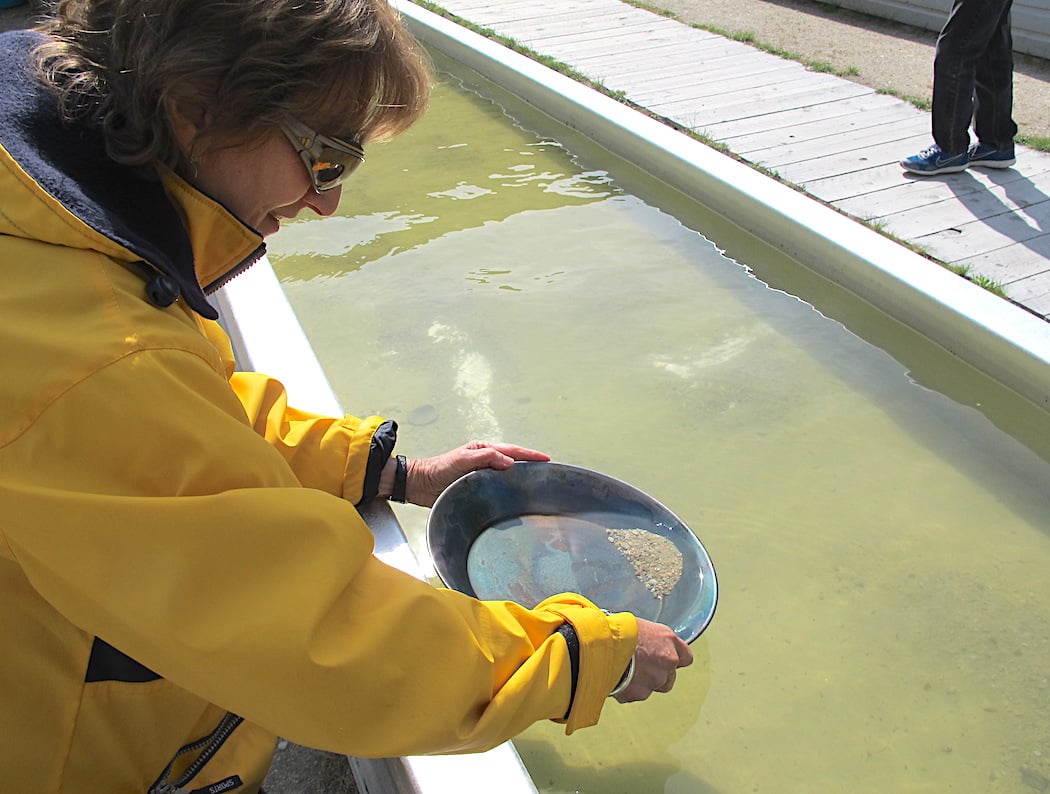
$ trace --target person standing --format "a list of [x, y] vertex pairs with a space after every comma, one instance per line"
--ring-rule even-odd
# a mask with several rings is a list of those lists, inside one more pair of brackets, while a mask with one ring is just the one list
[[[954, 0], [951, 12], [937, 39], [934, 72], [932, 123], [934, 145], [901, 161], [901, 167], [917, 175], [931, 175], [963, 171], [969, 167], [1008, 168], [1015, 163], [1014, 138], [1018, 129], [1012, 117], [1013, 50], [1010, 15], [1012, 0]], [[977, 141], [971, 144], [969, 131], [972, 120]]]

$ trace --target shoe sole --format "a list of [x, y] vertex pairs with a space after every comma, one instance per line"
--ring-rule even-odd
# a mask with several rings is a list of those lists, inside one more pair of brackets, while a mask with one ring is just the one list
[[974, 167], [991, 168], [1000, 169], [1010, 168], [1016, 163], [1016, 159], [1009, 159], [1011, 160], [991, 161], [973, 161], [969, 163], [969, 166]]
[[945, 167], [931, 170], [920, 170], [901, 163], [901, 167], [905, 170], [916, 175], [929, 176], [950, 173], [957, 173], [965, 170], [972, 164], [968, 163], [962, 165]]

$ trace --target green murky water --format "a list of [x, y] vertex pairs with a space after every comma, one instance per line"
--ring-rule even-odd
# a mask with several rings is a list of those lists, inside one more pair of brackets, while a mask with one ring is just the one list
[[[557, 724], [536, 725], [515, 742], [542, 792], [724, 793], [1034, 792], [1050, 785], [1050, 429], [1047, 417], [921, 339], [570, 132], [516, 104], [504, 109], [445, 79], [424, 122], [398, 141], [370, 150], [368, 163], [348, 186], [339, 217], [294, 222], [271, 242], [272, 260], [342, 403], [355, 414], [381, 413], [401, 423], [400, 451], [413, 456], [433, 455], [473, 437], [515, 441], [631, 482], [670, 507], [699, 533], [719, 571], [720, 604], [712, 625], [693, 646], [697, 659], [671, 694], [624, 707], [610, 700], [599, 726], [565, 737]], [[424, 511], [410, 507], [398, 512], [419, 553], [424, 551]]]

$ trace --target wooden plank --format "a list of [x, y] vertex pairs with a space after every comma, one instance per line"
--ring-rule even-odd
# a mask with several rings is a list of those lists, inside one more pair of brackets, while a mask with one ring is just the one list
[[542, 20], [526, 20], [510, 22], [501, 25], [500, 30], [517, 39], [530, 42], [530, 46], [546, 52], [548, 48], [559, 48], [568, 45], [576, 46], [582, 51], [594, 44], [617, 38], [622, 42], [632, 39], [636, 43], [664, 35], [670, 36], [677, 43], [684, 41], [683, 37], [687, 34], [680, 25], [670, 20], [659, 17], [629, 21], [616, 16], [604, 17], [583, 22], [573, 16], [556, 15]]
[[[532, 20], [528, 33], [529, 40], [535, 42], [537, 46], [547, 46], [564, 37], [594, 38], [607, 35], [611, 32], [627, 33], [634, 31], [643, 33], [653, 24], [653, 15], [642, 13], [628, 7], [624, 7], [629, 10], [619, 13], [596, 15], [589, 10], [551, 15], [541, 20]], [[663, 20], [672, 24], [677, 24], [670, 20]], [[512, 29], [517, 25], [510, 25], [507, 29]]]
[[[958, 202], [946, 201], [888, 216], [885, 220], [885, 230], [907, 239], [915, 239], [932, 234], [952, 235], [972, 223], [981, 223], [993, 230], [1004, 228], [1006, 222], [1012, 223], [1016, 220], [1012, 210], [1002, 204], [995, 206], [994, 202], [987, 200], [981, 201], [982, 193], [973, 193], [974, 202], [970, 206], [974, 211], [973, 215]], [[1037, 230], [1032, 230], [1032, 234], [1038, 234]]]
[[[1024, 242], [1014, 242], [1001, 248], [958, 259], [955, 264], [969, 268], [972, 274], [985, 276], [1004, 285], [1012, 286], [1008, 293], [1017, 300], [1036, 295], [1044, 287], [1050, 293], [1050, 236], [1042, 235]], [[1039, 280], [1038, 276], [1046, 277]]]
[[715, 38], [696, 42], [686, 51], [679, 50], [669, 62], [666, 52], [658, 59], [646, 53], [625, 52], [622, 57], [610, 56], [603, 63], [614, 73], [644, 74], [653, 79], [672, 80], [676, 78], [697, 81], [707, 80], [713, 71], [738, 71], [742, 73], [765, 71], [788, 68], [803, 69], [800, 64], [782, 59], [729, 41]]
[[821, 199], [837, 206], [836, 202], [898, 185], [901, 178], [901, 168], [897, 163], [881, 165], [861, 171], [817, 179], [802, 185], [808, 192]]
[[875, 121], [870, 118], [870, 114], [856, 113], [778, 130], [776, 136], [768, 135], [763, 138], [764, 145], [749, 144], [747, 139], [734, 139], [733, 151], [749, 160], [755, 160], [771, 167], [775, 167], [818, 157], [825, 158], [839, 155], [849, 151], [886, 141], [896, 141], [922, 133], [929, 134], [929, 120], [926, 115], [907, 107], [902, 107], [899, 118], [888, 112]]
[[603, 59], [601, 65], [606, 74], [613, 76], [644, 74], [654, 79], [678, 75], [685, 73], [703, 76], [710, 70], [718, 68], [732, 68], [733, 62], [739, 62], [739, 68], [743, 69], [760, 66], [772, 67], [782, 65], [783, 60], [741, 44], [717, 37], [699, 41], [687, 49], [679, 49], [672, 52], [661, 52], [657, 58], [648, 53], [627, 52]]
[[738, 103], [745, 92], [755, 105], [762, 105], [754, 109], [762, 112], [773, 112], [775, 108], [763, 106], [765, 102], [781, 97], [800, 95], [813, 95], [820, 101], [826, 101], [838, 92], [854, 95], [858, 93], [870, 93], [870, 89], [858, 84], [846, 84], [833, 78], [829, 80], [814, 80], [809, 72], [803, 69], [772, 73], [764, 73], [732, 80], [725, 79], [697, 82], [680, 88], [670, 102], [666, 101], [651, 104], [652, 109], [658, 109], [673, 102], [683, 104], [710, 100], [712, 104], [719, 104], [719, 98], [728, 97], [732, 105]]
[[808, 78], [799, 78], [799, 72], [791, 68], [733, 77], [726, 76], [698, 82], [694, 76], [690, 82], [684, 81], [675, 86], [664, 86], [662, 81], [653, 81], [648, 88], [637, 88], [630, 92], [631, 99], [643, 106], [654, 109], [675, 102], [689, 102], [731, 94], [735, 100], [739, 100], [741, 92], [756, 92], [762, 89], [774, 91], [778, 88], [788, 88], [801, 79], [809, 86]]
[[468, 0], [442, 0], [440, 5], [446, 10], [475, 24], [499, 24], [507, 20], [524, 19], [542, 19], [558, 13], [577, 11], [594, 11], [594, 0], [511, 0], [479, 2]]
[[[636, 32], [621, 33], [600, 38], [583, 40], [559, 39], [543, 49], [543, 53], [553, 55], [575, 66], [584, 63], [589, 59], [601, 58], [620, 55], [637, 55], [656, 49], [673, 47], [678, 49], [691, 46], [696, 42], [688, 30], [670, 20], [663, 20], [666, 24], [648, 26], [644, 35]], [[519, 40], [527, 43], [528, 39], [519, 36], [514, 36]]]
[[1050, 181], [1050, 174], [1023, 174], [1020, 170], [1010, 169], [999, 171], [973, 168], [965, 172], [961, 180], [956, 173], [925, 178], [913, 176], [902, 170], [899, 183], [887, 189], [840, 202], [839, 208], [850, 214], [861, 215], [868, 219], [881, 219], [891, 214], [947, 199], [965, 201], [970, 194], [987, 190], [996, 185], [1007, 187], [1014, 181], [1032, 179], [1040, 181]]
[[686, 55], [694, 53], [692, 48], [702, 48], [706, 46], [724, 47], [724, 40], [720, 41], [716, 35], [691, 29], [671, 20], [657, 17], [647, 28], [644, 34], [637, 33], [617, 35], [608, 38], [615, 46], [606, 48], [591, 45], [581, 46], [580, 58], [631, 56], [658, 46], [671, 45], [678, 46]]
[[1000, 215], [1008, 213], [1017, 217], [1019, 221], [1026, 222], [1037, 231], [1050, 228], [1050, 199], [1031, 185], [1026, 183], [1023, 192], [1017, 191], [1011, 194], [1001, 188], [971, 191], [964, 196], [953, 195], [942, 200], [884, 216], [880, 219], [892, 233], [907, 239], [919, 236], [932, 230], [945, 230], [959, 226], [974, 220], [984, 220], [995, 226]]
[[873, 92], [846, 99], [769, 115], [711, 125], [707, 128], [708, 133], [732, 146], [737, 139], [747, 136], [763, 134], [772, 136], [790, 128], [809, 124], [816, 124], [822, 121], [841, 117], [850, 114], [868, 112], [876, 114], [887, 106], [899, 103], [901, 101], [885, 95]]
[[1032, 308], [1032, 302], [1036, 299], [1042, 298], [1044, 307], [1041, 311], [1044, 315], [1050, 306], [1046, 306], [1046, 298], [1050, 297], [1050, 270], [1046, 270], [1018, 280], [1006, 285], [1006, 292], [1012, 299], [1022, 301], [1026, 307]]
[[706, 62], [702, 71], [698, 73], [696, 62], [684, 57], [674, 48], [667, 48], [663, 50], [643, 53], [636, 58], [632, 68], [626, 69], [607, 60], [582, 63], [575, 67], [583, 73], [588, 73], [603, 80], [607, 85], [618, 85], [624, 90], [652, 89], [674, 80], [689, 82], [714, 82], [761, 74], [777, 74], [784, 75], [796, 73], [793, 68], [785, 68], [785, 64], [758, 58], [742, 58], [734, 57], [716, 58]]
[[784, 178], [797, 184], [807, 184], [814, 181], [837, 175], [844, 175], [888, 164], [897, 169], [899, 175], [902, 171], [899, 164], [902, 152], [911, 152], [927, 144], [929, 133], [924, 129], [916, 132], [911, 137], [853, 149], [839, 154], [835, 157], [815, 158], [778, 167], [777, 171]]
[[1050, 314], [1050, 295], [1043, 295], [1042, 297], [1030, 299], [1023, 304], [1026, 309], [1046, 320]]
[[652, 106], [648, 108], [690, 128], [699, 128], [707, 124], [751, 117], [759, 118], [782, 111], [793, 110], [797, 111], [806, 107], [869, 93], [872, 89], [855, 84], [848, 84], [829, 88], [806, 86], [800, 86], [793, 90], [784, 90], [782, 86], [758, 90], [749, 96], [722, 96], [688, 102], [683, 101]]
[[976, 253], [991, 252], [1015, 242], [1023, 243], [1045, 235], [1040, 230], [1034, 229], [1016, 215], [1011, 213], [1005, 213], [992, 219], [971, 221], [945, 230], [941, 230], [911, 238], [917, 243], [925, 247], [937, 258], [947, 262], [957, 262]]
[[509, 20], [527, 18], [531, 16], [558, 13], [559, 9], [568, 10], [563, 6], [559, 6], [550, 1], [533, 3], [517, 2], [474, 4], [444, 0], [441, 5], [445, 10], [474, 24], [485, 27], [496, 27]]
[[[814, 81], [804, 73], [788, 80], [762, 80], [744, 94], [737, 92], [722, 92], [718, 81], [709, 86], [700, 86], [695, 88], [699, 95], [694, 97], [680, 95], [671, 101], [648, 104], [648, 108], [668, 116], [681, 110], [689, 112], [697, 108], [706, 110], [725, 107], [742, 106], [747, 108], [747, 115], [769, 115], [787, 107], [801, 107], [826, 103], [848, 97], [871, 93], [871, 89], [858, 84]], [[785, 99], [790, 103], [786, 107], [782, 104]]]
[[669, 77], [655, 78], [644, 69], [626, 78], [616, 78], [615, 82], [631, 95], [632, 100], [643, 105], [652, 98], [686, 90], [694, 90], [699, 86], [716, 86], [732, 82], [742, 87], [747, 80], [753, 85], [768, 84], [793, 78], [798, 74], [797, 70], [781, 64], [765, 62], [755, 62], [751, 68], [743, 68], [731, 58], [725, 67], [707, 70], [701, 75], [679, 71]]

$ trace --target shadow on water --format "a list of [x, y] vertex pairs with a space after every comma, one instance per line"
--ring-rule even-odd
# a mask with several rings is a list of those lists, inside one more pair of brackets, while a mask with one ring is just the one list
[[[653, 761], [607, 764], [600, 762], [582, 765], [567, 765], [558, 748], [548, 743], [519, 738], [513, 742], [521, 754], [529, 756], [531, 773], [538, 790], [544, 794], [583, 794], [653, 794], [672, 791], [693, 794], [722, 794], [723, 790], [681, 769], [679, 764]], [[571, 789], [564, 788], [564, 781], [571, 781]]]
[[598, 724], [566, 738], [558, 724], [538, 725], [513, 740], [539, 790], [545, 794], [646, 794], [659, 792], [669, 794], [719, 794], [723, 789], [700, 777], [695, 765], [690, 770], [685, 768], [675, 748], [695, 742], [703, 708], [712, 684], [711, 657], [708, 638], [705, 633], [691, 644], [695, 662], [681, 672], [671, 693], [654, 695], [644, 702], [627, 704], [607, 702]]

